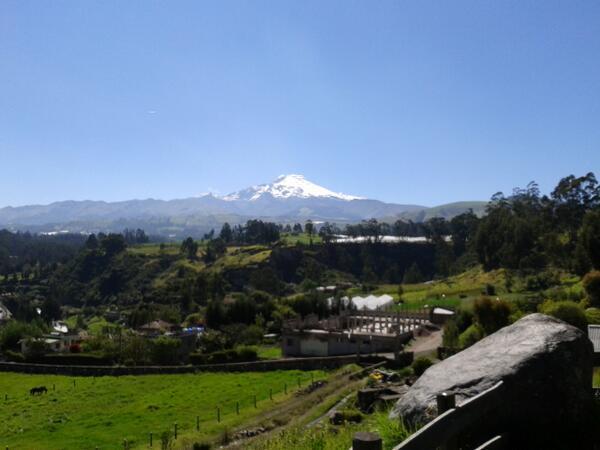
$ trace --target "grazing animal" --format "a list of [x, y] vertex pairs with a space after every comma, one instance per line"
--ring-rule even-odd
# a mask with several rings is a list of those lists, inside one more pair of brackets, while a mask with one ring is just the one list
[[30, 395], [33, 395], [47, 393], [48, 389], [44, 386], [39, 386], [41, 387], [35, 387], [31, 389], [30, 390]]

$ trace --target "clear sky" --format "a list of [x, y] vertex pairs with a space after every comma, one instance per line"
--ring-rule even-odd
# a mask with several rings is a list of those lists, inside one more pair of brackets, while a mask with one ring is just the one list
[[487, 199], [495, 192], [537, 180], [545, 193], [563, 176], [594, 171], [600, 178], [600, 1], [588, 1], [369, 1], [293, 0], [211, 1], [51, 1], [1, 0], [0, 5], [0, 207], [72, 199], [183, 198], [207, 192], [225, 193], [270, 180], [283, 173], [298, 173], [332, 190], [394, 202], [432, 205], [459, 200]]

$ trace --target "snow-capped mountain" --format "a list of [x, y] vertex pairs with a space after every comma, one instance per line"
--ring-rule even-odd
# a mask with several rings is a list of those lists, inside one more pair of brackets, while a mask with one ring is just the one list
[[[461, 205], [448, 205], [436, 208], [427, 208], [422, 206], [388, 203], [335, 192], [311, 182], [301, 175], [281, 175], [271, 183], [253, 186], [222, 197], [210, 195], [165, 201], [152, 199], [115, 202], [91, 201], [65, 201], [50, 204], [0, 208], [0, 228], [37, 232], [51, 232], [59, 230], [68, 230], [72, 232], [120, 232], [125, 228], [143, 228], [147, 233], [178, 238], [190, 236], [200, 236], [211, 229], [218, 230], [223, 223], [238, 224], [254, 218], [282, 223], [303, 222], [307, 220], [335, 222], [339, 224], [356, 222], [372, 218], [392, 220], [396, 218], [409, 218], [416, 221], [424, 220], [430, 214], [451, 217], [474, 207], [472, 203]], [[481, 209], [485, 203], [481, 202]]]
[[258, 185], [224, 196], [223, 199], [227, 201], [255, 201], [264, 196], [271, 196], [278, 199], [301, 198], [305, 199], [310, 198], [328, 198], [348, 201], [365, 199], [361, 197], [334, 192], [324, 187], [318, 185], [306, 179], [303, 175], [293, 174], [280, 176], [271, 183]]

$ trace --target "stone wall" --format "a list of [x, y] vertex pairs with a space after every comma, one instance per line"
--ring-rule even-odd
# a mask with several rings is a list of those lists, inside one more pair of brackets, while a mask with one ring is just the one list
[[0, 362], [0, 372], [12, 372], [38, 374], [54, 374], [72, 376], [112, 376], [158, 374], [175, 374], [205, 372], [240, 372], [286, 370], [308, 370], [333, 369], [348, 364], [360, 362], [355, 354], [346, 356], [303, 358], [296, 358], [238, 363], [215, 364], [194, 366], [190, 365], [184, 366], [139, 366], [135, 367], [115, 366], [75, 366], [39, 364]]

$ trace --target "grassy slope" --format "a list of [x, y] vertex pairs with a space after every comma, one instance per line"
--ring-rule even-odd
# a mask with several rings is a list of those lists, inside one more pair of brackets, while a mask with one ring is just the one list
[[[308, 245], [310, 244], [310, 239], [307, 233], [300, 233], [296, 235], [289, 233], [282, 233], [281, 240], [284, 244], [289, 245], [295, 245], [299, 244]], [[318, 244], [322, 243], [322, 238], [316, 234], [312, 236], [312, 240], [313, 244]]]
[[594, 370], [593, 385], [595, 387], [600, 388], [600, 367], [596, 367]]
[[[31, 449], [93, 448], [114, 449], [123, 448], [123, 439], [128, 439], [131, 448], [145, 448], [149, 431], [154, 433], [155, 446], [159, 447], [159, 437], [162, 432], [172, 428], [174, 422], [178, 422], [180, 437], [200, 441], [214, 437], [227, 428], [235, 427], [263, 411], [269, 410], [273, 404], [269, 399], [269, 388], [273, 389], [276, 403], [286, 398], [283, 392], [285, 382], [290, 388], [288, 397], [300, 378], [305, 386], [310, 379], [310, 372], [290, 371], [276, 371], [263, 373], [210, 373], [162, 376], [158, 375], [117, 377], [77, 378], [75, 389], [72, 377], [45, 375], [30, 375], [3, 373], [0, 377], [0, 393], [9, 394], [0, 411], [0, 447]], [[45, 384], [50, 390], [47, 395], [33, 397], [28, 394], [29, 388]], [[219, 425], [216, 421], [216, 406], [221, 406], [222, 420]], [[201, 427], [200, 433], [195, 431], [195, 416], [200, 415]], [[235, 415], [235, 401], [240, 401], [240, 416]], [[259, 408], [253, 408], [253, 396], [256, 392]], [[315, 371], [315, 377], [325, 377], [325, 372]], [[56, 384], [56, 391], [52, 391], [52, 384]]]
[[278, 450], [283, 449], [306, 450], [347, 450], [352, 443], [352, 438], [355, 433], [367, 431], [376, 432], [382, 437], [384, 450], [391, 450], [410, 435], [400, 421], [388, 419], [388, 411], [382, 411], [366, 417], [364, 421], [358, 424], [347, 424], [343, 426], [321, 426], [309, 429], [299, 426], [279, 432], [264, 440], [258, 440], [247, 447], [252, 450]]

